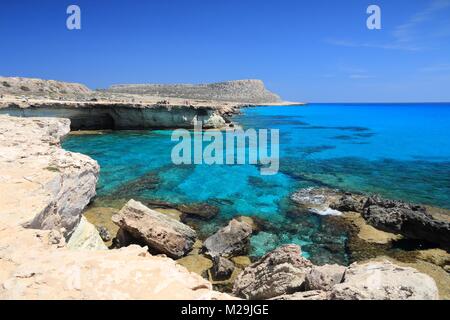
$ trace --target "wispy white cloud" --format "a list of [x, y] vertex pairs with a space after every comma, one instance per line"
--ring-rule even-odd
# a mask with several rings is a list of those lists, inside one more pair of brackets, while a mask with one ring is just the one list
[[367, 79], [372, 78], [374, 77], [367, 74], [350, 74], [349, 77], [351, 79]]
[[441, 72], [450, 72], [450, 63], [448, 64], [438, 64], [430, 66], [425, 67], [420, 69], [419, 71], [424, 72], [430, 73]]
[[370, 75], [368, 71], [366, 69], [352, 66], [344, 65], [339, 65], [338, 67], [334, 69], [334, 73], [330, 73], [324, 74], [320, 77], [325, 78], [335, 78], [340, 77], [338, 78], [359, 79], [365, 79], [374, 78], [374, 76]]
[[433, 0], [429, 6], [422, 11], [417, 13], [408, 20], [407, 22], [396, 27], [393, 33], [393, 35], [398, 43], [411, 43], [416, 40], [417, 28], [421, 25], [433, 19], [434, 15], [450, 7], [450, 0]]
[[[423, 50], [427, 47], [419, 44], [418, 31], [422, 25], [433, 20], [436, 15], [442, 11], [450, 8], [450, 0], [433, 0], [425, 9], [413, 15], [409, 20], [402, 24], [397, 26], [392, 33], [393, 40], [385, 43], [360, 42], [338, 39], [327, 39], [326, 42], [333, 45], [347, 47], [374, 48], [413, 51], [418, 51]], [[433, 37], [439, 38], [450, 37], [450, 19], [446, 19], [432, 34]]]

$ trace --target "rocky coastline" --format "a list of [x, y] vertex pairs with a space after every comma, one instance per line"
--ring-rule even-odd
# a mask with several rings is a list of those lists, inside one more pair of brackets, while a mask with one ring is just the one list
[[[204, 241], [199, 241], [195, 230], [180, 221], [184, 215], [195, 215], [204, 220], [215, 216], [204, 213], [213, 210], [210, 206], [192, 205], [177, 206], [183, 213], [165, 203], [153, 203], [159, 210], [151, 209], [132, 199], [119, 211], [113, 215], [112, 222], [118, 226], [117, 234], [111, 234], [115, 239], [109, 250], [101, 236], [98, 229], [83, 217], [83, 210], [94, 197], [99, 168], [96, 162], [85, 156], [64, 151], [60, 146], [60, 141], [70, 130], [69, 120], [53, 118], [18, 118], [0, 115], [1, 141], [1, 155], [0, 162], [2, 175], [2, 194], [7, 195], [7, 201], [2, 201], [0, 236], [0, 298], [30, 298], [51, 299], [55, 298], [80, 299], [269, 299], [290, 300], [403, 299], [448, 299], [448, 274], [445, 270], [450, 260], [445, 250], [430, 252], [424, 249], [414, 253], [423, 255], [421, 262], [437, 267], [433, 269], [378, 255], [357, 261], [349, 266], [329, 265], [316, 265], [301, 256], [301, 247], [294, 245], [281, 246], [255, 262], [247, 258], [249, 237], [258, 230], [258, 223], [247, 217], [236, 218]], [[307, 189], [291, 196], [301, 214], [303, 210], [317, 212], [329, 208], [343, 213], [333, 217], [348, 226], [352, 225], [360, 233], [369, 227], [387, 243], [395, 240], [397, 236], [389, 236], [392, 226], [386, 220], [382, 209], [393, 208], [400, 212], [396, 217], [402, 221], [410, 221], [409, 211], [419, 214], [429, 224], [423, 224], [423, 231], [432, 226], [440, 230], [445, 226], [420, 208], [407, 204], [324, 189]], [[405, 237], [417, 237], [405, 228], [396, 228]], [[377, 230], [380, 219], [384, 230]], [[203, 268], [198, 266], [198, 261], [203, 261]]]

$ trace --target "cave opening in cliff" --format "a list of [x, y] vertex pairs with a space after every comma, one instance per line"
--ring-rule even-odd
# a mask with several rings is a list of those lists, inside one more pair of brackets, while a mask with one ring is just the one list
[[111, 115], [107, 113], [103, 113], [95, 116], [90, 116], [76, 117], [70, 118], [71, 122], [71, 130], [113, 130], [116, 128], [114, 119]]

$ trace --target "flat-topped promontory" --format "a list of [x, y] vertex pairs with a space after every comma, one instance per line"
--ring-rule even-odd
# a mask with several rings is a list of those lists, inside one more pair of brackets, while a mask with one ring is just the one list
[[204, 128], [224, 128], [230, 125], [229, 116], [238, 112], [239, 108], [245, 106], [263, 104], [284, 104], [279, 97], [266, 89], [262, 81], [258, 80], [241, 80], [210, 84], [190, 85], [186, 84], [172, 85], [141, 84], [137, 85], [116, 85], [108, 89], [92, 90], [81, 84], [29, 78], [12, 78], [0, 77], [0, 114], [8, 114], [14, 116], [37, 117], [37, 116], [70, 118], [72, 130], [88, 129], [138, 129], [161, 128], [192, 128], [196, 121], [202, 121]]

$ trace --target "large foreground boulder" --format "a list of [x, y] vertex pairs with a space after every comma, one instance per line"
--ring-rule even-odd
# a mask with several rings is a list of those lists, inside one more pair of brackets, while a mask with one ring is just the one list
[[149, 247], [150, 250], [158, 253], [163, 253], [173, 258], [180, 258], [185, 255], [191, 250], [196, 239], [196, 232], [188, 226], [163, 214], [148, 208], [141, 203], [131, 199], [121, 210], [120, 212], [112, 217], [113, 222], [130, 235], [138, 240], [145, 242]]
[[236, 296], [248, 299], [267, 299], [293, 293], [304, 289], [305, 279], [312, 266], [311, 262], [302, 257], [300, 247], [296, 245], [285, 245], [265, 255], [262, 259], [246, 268], [238, 277], [234, 283], [233, 292]]
[[384, 260], [383, 262], [371, 262], [364, 264], [352, 264], [346, 271], [343, 282], [334, 286], [330, 294], [331, 299], [338, 300], [434, 300], [438, 299], [438, 291], [435, 281], [427, 275], [420, 273], [415, 269], [407, 267], [401, 267]]
[[229, 224], [205, 240], [203, 247], [204, 252], [212, 257], [217, 256], [231, 257], [234, 256], [245, 255], [248, 250], [250, 236], [252, 233], [252, 228], [249, 224], [232, 219]]
[[414, 205], [400, 201], [382, 199], [382, 198], [376, 196], [368, 198], [362, 214], [368, 223], [377, 228], [387, 232], [401, 234], [408, 238], [419, 239], [439, 244], [446, 248], [450, 248], [450, 223], [446, 221], [438, 220], [428, 213], [425, 207]]

